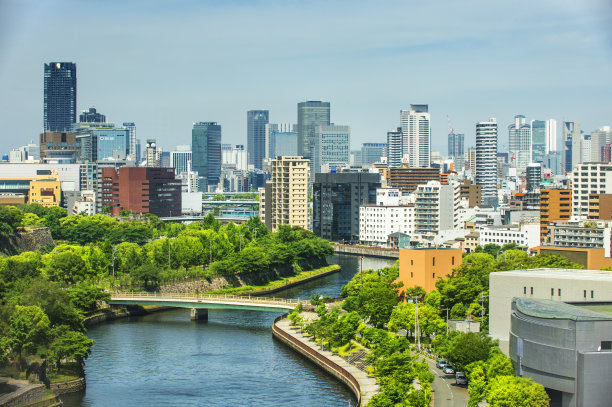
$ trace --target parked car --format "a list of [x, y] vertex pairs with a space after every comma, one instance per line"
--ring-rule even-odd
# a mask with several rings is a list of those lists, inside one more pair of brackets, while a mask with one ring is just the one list
[[468, 380], [464, 373], [460, 371], [459, 371], [455, 373], [456, 383], [458, 385], [467, 385]]
[[446, 360], [442, 359], [438, 359], [436, 365], [439, 369], [443, 369], [449, 362]]
[[449, 364], [448, 364], [444, 366], [443, 371], [445, 374], [450, 375], [455, 374], [455, 370], [453, 366]]

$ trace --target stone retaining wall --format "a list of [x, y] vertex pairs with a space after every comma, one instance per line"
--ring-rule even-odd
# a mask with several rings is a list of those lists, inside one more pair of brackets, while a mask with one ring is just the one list
[[395, 259], [399, 259], [399, 250], [397, 249], [386, 248], [366, 246], [356, 245], [348, 245], [335, 243], [331, 243], [336, 253], [359, 255], [364, 255], [368, 256], [386, 258]]
[[309, 347], [306, 346], [294, 338], [288, 333], [278, 327], [276, 323], [286, 316], [280, 316], [275, 319], [272, 328], [273, 335], [288, 346], [313, 362], [348, 386], [354, 394], [357, 399], [357, 407], [361, 406], [362, 396], [359, 382], [346, 370], [323, 355]]
[[62, 382], [51, 383], [50, 388], [55, 394], [60, 395], [84, 390], [86, 386], [86, 382], [85, 378], [81, 378]]
[[17, 387], [13, 392], [0, 396], [0, 406], [5, 407], [22, 406], [28, 404], [34, 403], [46, 397], [45, 386], [42, 384], [29, 384], [28, 382], [22, 381], [9, 380], [8, 382], [12, 384], [14, 383]]

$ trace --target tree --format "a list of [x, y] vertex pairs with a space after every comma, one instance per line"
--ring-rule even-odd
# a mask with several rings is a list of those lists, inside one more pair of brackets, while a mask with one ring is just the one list
[[358, 297], [359, 309], [359, 313], [363, 318], [376, 327], [381, 328], [389, 321], [393, 308], [398, 304], [398, 296], [392, 285], [378, 282], [376, 283], [370, 283], [366, 285], [360, 290]]
[[47, 316], [39, 306], [23, 306], [17, 305], [13, 313], [10, 318], [9, 327], [9, 339], [11, 348], [16, 355], [21, 356], [24, 351], [28, 354], [32, 354], [36, 352], [39, 346], [46, 344], [48, 337], [50, 322]]
[[496, 344], [486, 334], [469, 332], [467, 333], [460, 333], [454, 337], [450, 345], [448, 354], [446, 355], [453, 365], [459, 370], [464, 370], [464, 367], [473, 362], [481, 360], [484, 361], [488, 360], [491, 350]]
[[69, 326], [71, 330], [84, 331], [84, 327], [82, 321], [82, 316], [78, 309], [74, 306], [70, 299], [69, 290], [65, 290], [57, 283], [48, 281], [42, 278], [38, 278], [30, 282], [23, 292], [19, 299], [21, 305], [34, 306], [40, 307], [47, 316], [52, 326], [65, 325]]
[[50, 355], [50, 359], [55, 362], [57, 369], [59, 369], [62, 360], [75, 360], [80, 368], [82, 368], [84, 360], [87, 358], [95, 341], [89, 338], [81, 332], [71, 331], [67, 326], [63, 325], [55, 329], [54, 330], [54, 338], [49, 347]]
[[468, 403], [468, 407], [477, 407], [484, 397], [485, 397], [486, 393], [487, 382], [485, 376], [484, 368], [480, 365], [474, 368], [468, 375], [468, 392], [470, 396]]
[[47, 273], [50, 279], [54, 281], [62, 281], [68, 284], [70, 284], [84, 280], [87, 275], [87, 266], [84, 260], [76, 253], [66, 251], [68, 252], [63, 252], [52, 255], [51, 259], [47, 268]]
[[160, 274], [158, 268], [151, 264], [143, 264], [134, 270], [131, 274], [132, 280], [137, 283], [141, 284], [143, 288], [147, 291], [155, 289], [159, 286], [160, 278]]
[[487, 365], [486, 376], [489, 381], [496, 377], [501, 376], [510, 376], [514, 375], [514, 369], [511, 360], [499, 350], [496, 352], [488, 359]]
[[487, 400], [492, 407], [549, 407], [550, 399], [543, 386], [528, 379], [512, 376], [499, 376], [491, 380]]
[[217, 194], [213, 196], [212, 201], [224, 201], [226, 199], [224, 195], [222, 194]]
[[12, 206], [0, 206], [0, 239], [6, 239], [15, 232], [15, 228], [21, 223], [23, 217], [23, 213], [18, 209]]
[[89, 312], [94, 310], [97, 302], [110, 300], [110, 294], [104, 291], [103, 289], [87, 283], [80, 283], [69, 287], [66, 291], [68, 297], [73, 305], [82, 312]]

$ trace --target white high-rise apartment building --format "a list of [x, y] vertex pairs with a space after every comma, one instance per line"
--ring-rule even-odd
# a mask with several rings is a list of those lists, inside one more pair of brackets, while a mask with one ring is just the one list
[[403, 139], [403, 134], [401, 128], [397, 128], [397, 131], [387, 132], [387, 168], [397, 168], [401, 167], [402, 161], [403, 156], [404, 158]]
[[381, 188], [376, 191], [377, 196], [376, 200], [376, 204], [365, 204], [360, 206], [359, 236], [361, 241], [365, 242], [386, 244], [388, 240], [389, 235], [398, 232], [412, 236], [414, 232], [414, 223], [415, 209], [414, 205], [400, 205], [400, 199], [401, 193], [399, 189], [391, 188]]
[[409, 164], [410, 167], [429, 167], [431, 160], [431, 134], [430, 115], [428, 112], [428, 105], [424, 104], [411, 104], [410, 110], [400, 110], [400, 123], [403, 136], [403, 154], [408, 154]]
[[263, 199], [265, 203], [265, 208], [259, 212], [264, 216], [264, 222], [273, 232], [278, 230], [280, 225], [285, 224], [301, 227], [305, 229], [309, 229], [309, 214], [308, 195], [310, 172], [310, 161], [299, 156], [282, 156], [271, 160], [271, 180], [266, 183]]
[[531, 154], [532, 144], [531, 134], [532, 132], [531, 125], [526, 123], [525, 115], [516, 115], [514, 123], [508, 126], [509, 141], [510, 165], [516, 168], [520, 172], [524, 171], [527, 166], [531, 161], [532, 152]]
[[583, 136], [581, 130], [580, 122], [563, 122], [563, 133], [564, 153], [563, 155], [564, 169], [567, 173], [572, 172], [575, 167], [582, 161], [582, 146]]
[[438, 181], [429, 181], [427, 184], [418, 186], [415, 192], [416, 197], [415, 208], [415, 234], [419, 235], [428, 240], [433, 240], [440, 231], [447, 230], [452, 230], [460, 228], [459, 221], [460, 189], [460, 184], [456, 181], [451, 181], [447, 184], [442, 184]]
[[572, 176], [572, 220], [583, 220], [587, 219], [589, 212], [589, 194], [608, 194], [612, 193], [612, 164], [608, 163], [583, 163], [574, 168]]
[[497, 122], [495, 118], [492, 118], [488, 121], [476, 123], [476, 184], [481, 186], [482, 205], [498, 206], [497, 191]]

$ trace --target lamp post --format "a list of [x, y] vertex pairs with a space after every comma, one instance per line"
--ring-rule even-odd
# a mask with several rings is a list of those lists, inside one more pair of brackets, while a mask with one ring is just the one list
[[113, 280], [115, 280], [115, 260], [116, 248], [114, 245], [112, 253], [112, 264], [113, 276]]
[[420, 350], [420, 337], [419, 333], [418, 314], [418, 296], [412, 296], [413, 300], [415, 304], [415, 334], [416, 340], [418, 344], [416, 349]]
[[449, 325], [448, 327], [449, 321], [449, 312], [450, 308], [444, 308], [441, 310], [446, 311], [446, 317], [447, 315], [446, 322], [446, 326], [447, 324], [446, 330], [446, 334], [448, 337], [449, 329]]

